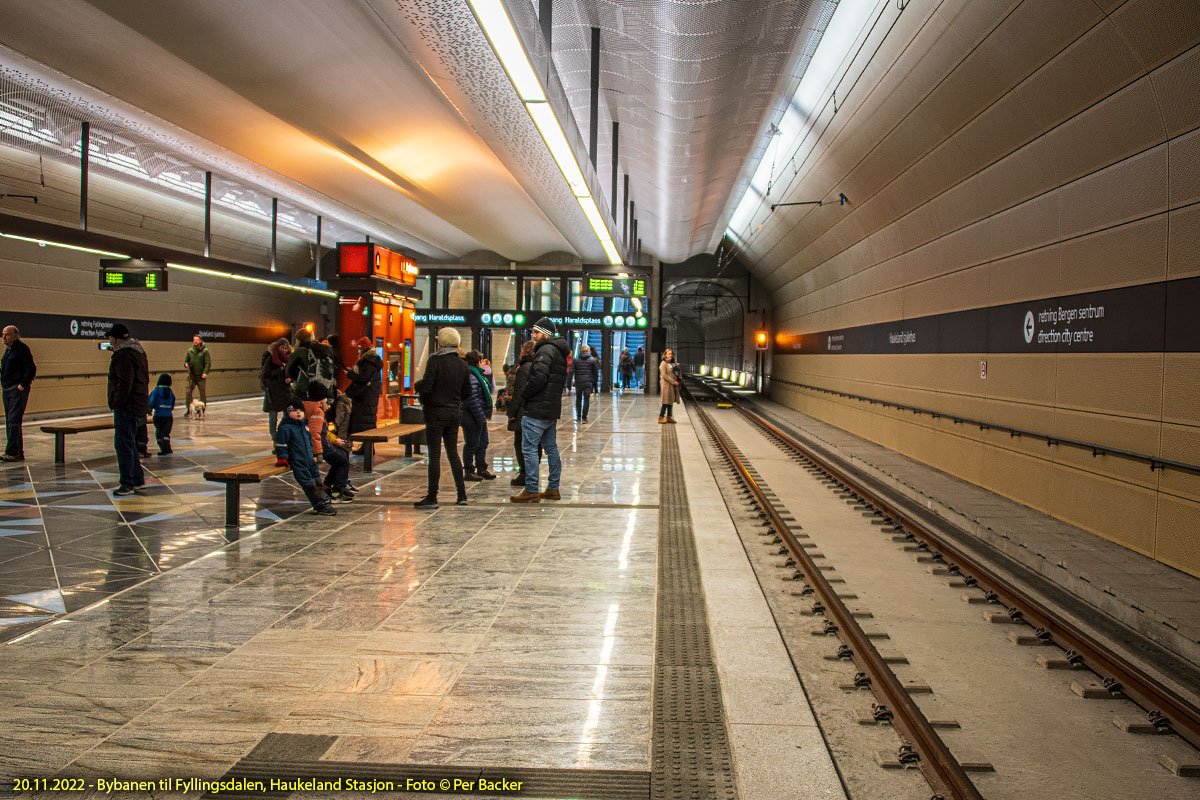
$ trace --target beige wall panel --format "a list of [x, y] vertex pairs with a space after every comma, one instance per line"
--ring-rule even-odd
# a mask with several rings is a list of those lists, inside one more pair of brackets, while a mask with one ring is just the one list
[[1054, 3], [1023, 2], [979, 45], [979, 52], [989, 59], [998, 73], [1010, 84], [1017, 84], [1103, 17], [1091, 0], [1060, 0]]
[[1159, 498], [1158, 521], [1155, 540], [1155, 558], [1192, 575], [1200, 576], [1200, 504], [1164, 495]]
[[1057, 488], [1050, 513], [1064, 520], [1145, 555], [1153, 557], [1156, 520], [1157, 494], [1151, 490], [1133, 486], [1096, 475], [1063, 468], [1068, 471], [1051, 475], [1050, 479]]
[[987, 394], [987, 379], [980, 379], [980, 361], [988, 358], [987, 354], [948, 354], [936, 356], [937, 382], [938, 387], [946, 391], [966, 395], [982, 396]]
[[909, 246], [915, 246], [929, 241], [935, 237], [964, 227], [982, 218], [992, 210], [981, 179], [977, 173], [931, 201], [926, 207], [934, 223], [925, 236], [911, 242]]
[[[1178, 423], [1164, 422], [1162, 428], [1162, 450], [1157, 454], [1164, 458], [1200, 467], [1200, 425], [1178, 425]], [[1189, 476], [1189, 480], [1178, 481], [1173, 479], [1177, 475], [1189, 475], [1185, 473], [1178, 473], [1174, 470], [1168, 470], [1172, 477], [1168, 482], [1164, 473], [1164, 483], [1169, 483], [1179, 491], [1200, 492], [1200, 475]]]
[[[1053, 409], [1049, 407], [987, 398], [982, 403], [983, 411], [979, 416], [982, 421], [1002, 426], [1038, 433], [1050, 432], [1053, 424]], [[1011, 441], [1000, 446], [1011, 446], [1024, 450], [1028, 447], [1029, 451], [1043, 458], [1047, 456], [1044, 442], [1038, 442], [1038, 446], [1028, 446], [1036, 440], [1030, 439], [1023, 439], [1019, 441], [1010, 437]], [[1000, 437], [1008, 437], [1008, 433], [1001, 433]]]
[[1168, 136], [1175, 136], [1191, 130], [1200, 124], [1200, 81], [1196, 77], [1200, 70], [1200, 46], [1196, 46], [1150, 75], [1159, 99], [1161, 112]]
[[1064, 183], [1083, 176], [1135, 154], [1163, 141], [1165, 136], [1151, 82], [1147, 76], [1107, 98], [1046, 134], [1056, 175]]
[[1010, 92], [1004, 96], [955, 134], [952, 141], [963, 154], [969, 167], [966, 174], [983, 169], [1019, 149], [1041, 133], [1041, 126], [1016, 93]]
[[1119, 28], [1146, 69], [1153, 69], [1195, 43], [1200, 36], [1200, 18], [1194, 0], [1131, 0], [1112, 14], [1111, 19]]
[[982, 486], [999, 494], [1049, 514], [1053, 503], [1053, 485], [1054, 467], [1042, 458], [993, 447], [984, 458]]
[[986, 385], [983, 391], [991, 398], [1008, 401], [1051, 406], [1055, 403], [1057, 358], [1054, 354], [989, 354], [987, 358], [988, 364], [988, 378], [981, 382]]
[[992, 259], [1051, 245], [1058, 239], [1058, 194], [1054, 192], [1030, 200], [991, 217], [978, 226], [978, 234], [987, 253], [987, 258]]
[[1003, 304], [1053, 296], [1059, 293], [1063, 284], [1062, 248], [1056, 244], [1016, 255], [991, 263], [989, 273], [991, 288], [988, 304]]
[[1062, 236], [1070, 237], [1164, 211], [1167, 205], [1166, 182], [1167, 177], [1166, 162], [1167, 148], [1164, 144], [1062, 187], [1061, 212]]
[[1105, 21], [1096, 26], [1015, 89], [1025, 104], [1047, 129], [1067, 119], [1140, 75], [1143, 69], [1119, 31], [1111, 22]]
[[[1164, 378], [1162, 386], [1163, 405], [1162, 416], [1163, 421], [1189, 425], [1200, 426], [1200, 353], [1167, 353], [1164, 357]], [[1200, 464], [1200, 459], [1193, 463]]]
[[[1154, 456], [1159, 455], [1160, 422], [1141, 420], [1057, 409], [1054, 414], [1053, 433], [1064, 438]], [[1155, 488], [1158, 482], [1157, 471], [1152, 472], [1146, 462], [1114, 455], [1093, 457], [1091, 450], [1069, 445], [1058, 445], [1049, 447], [1049, 455], [1056, 462], [1149, 488]]]
[[987, 305], [990, 292], [989, 266], [985, 264], [929, 280], [903, 290], [904, 317], [909, 318], [959, 310]]
[[1162, 280], [1166, 278], [1167, 244], [1167, 219], [1164, 213], [1146, 219], [1097, 231], [1090, 234], [1065, 241], [1058, 247], [1062, 262], [1062, 282], [1057, 293], [1068, 294], [1105, 289]]
[[1187, 277], [1200, 274], [1200, 205], [1195, 205], [1171, 212], [1168, 216], [1167, 272], [1168, 279]]
[[[1168, 142], [1169, 158], [1169, 207], [1174, 208], [1200, 200], [1200, 130], [1195, 130]], [[1197, 64], [1197, 74], [1200, 75], [1200, 64]]]
[[914, 116], [919, 116], [926, 121], [928, 141], [942, 138], [958, 128], [964, 120], [974, 117], [1003, 95], [1006, 88], [1005, 83], [987, 58], [975, 51], [965, 57], [945, 80], [940, 83], [914, 111]]
[[1058, 185], [1061, 177], [1048, 167], [1054, 157], [1052, 151], [1045, 139], [1037, 139], [979, 173], [993, 210], [1002, 210], [1036, 198]]
[[984, 3], [966, 2], [942, 3], [937, 6], [938, 16], [943, 19], [962, 40], [972, 46], [977, 45], [1005, 19], [1013, 9], [1020, 5], [1021, 0], [996, 0], [996, 2]]
[[1057, 362], [1056, 397], [1058, 407], [1160, 420], [1162, 411], [1162, 389], [1164, 374], [1164, 354], [1079, 354], [1061, 353]]

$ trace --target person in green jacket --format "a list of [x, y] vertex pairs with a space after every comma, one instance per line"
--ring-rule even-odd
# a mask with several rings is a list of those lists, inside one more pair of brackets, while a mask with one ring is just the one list
[[194, 335], [192, 339], [193, 345], [187, 352], [184, 363], [187, 370], [187, 387], [185, 411], [185, 418], [191, 418], [193, 414], [193, 393], [198, 387], [200, 398], [200, 405], [195, 407], [195, 415], [198, 419], [203, 416], [207, 401], [206, 396], [206, 383], [207, 375], [211, 368], [211, 355], [205, 344], [199, 335]]

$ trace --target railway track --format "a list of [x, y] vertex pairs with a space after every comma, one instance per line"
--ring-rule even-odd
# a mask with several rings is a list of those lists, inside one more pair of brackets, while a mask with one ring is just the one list
[[[1147, 724], [1157, 732], [1171, 731], [1195, 748], [1200, 748], [1200, 711], [1190, 699], [1157, 680], [1150, 671], [1096, 640], [1051, 607], [1006, 578], [1003, 572], [949, 539], [925, 520], [839, 464], [795, 438], [758, 413], [744, 407], [735, 396], [707, 383], [699, 391], [694, 380], [689, 387], [693, 394], [704, 393], [733, 406], [738, 416], [784, 451], [797, 458], [832, 487], [880, 515], [889, 529], [916, 543], [945, 573], [969, 587], [979, 587], [988, 603], [1000, 606], [1013, 623], [1028, 623], [1038, 644], [1054, 644], [1064, 652], [1062, 660], [1072, 669], [1091, 669], [1110, 696], [1128, 699], [1144, 709]], [[825, 628], [844, 642], [838, 654], [851, 659], [859, 671], [855, 683], [868, 686], [877, 698], [876, 714], [890, 721], [903, 741], [898, 758], [920, 768], [936, 797], [975, 798], [983, 796], [879, 651], [807, 551], [797, 524], [788, 522], [769, 491], [765, 491], [722, 427], [699, 402], [689, 407], [699, 418], [717, 450], [780, 543], [779, 553], [797, 562], [796, 579], [804, 581], [803, 595], [812, 594], [817, 599], [812, 611], [826, 617]]]

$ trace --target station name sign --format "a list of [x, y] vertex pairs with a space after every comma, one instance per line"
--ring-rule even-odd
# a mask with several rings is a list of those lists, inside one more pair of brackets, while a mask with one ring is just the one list
[[500, 310], [451, 309], [444, 311], [431, 311], [419, 310], [414, 313], [414, 320], [417, 325], [480, 327], [509, 327], [518, 328], [531, 327], [536, 320], [544, 316], [551, 320], [557, 327], [572, 329], [586, 328], [643, 329], [648, 326], [648, 318], [631, 313], [559, 312]]

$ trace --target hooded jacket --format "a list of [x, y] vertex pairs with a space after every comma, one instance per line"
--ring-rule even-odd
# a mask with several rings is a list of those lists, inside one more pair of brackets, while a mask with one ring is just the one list
[[529, 377], [521, 391], [523, 415], [534, 419], [547, 420], [558, 420], [561, 416], [561, 399], [567, 382], [567, 355], [570, 349], [563, 338], [551, 338], [542, 341], [537, 347], [531, 367]]
[[350, 419], [350, 431], [355, 432], [376, 427], [379, 399], [382, 393], [382, 379], [383, 361], [375, 350], [368, 350], [360, 356], [354, 368], [346, 373], [351, 382], [344, 392], [353, 401]]
[[207, 374], [211, 369], [211, 355], [203, 340], [198, 347], [194, 345], [190, 347], [185, 356], [185, 366], [191, 375], [198, 379], [203, 374]]
[[319, 481], [320, 476], [315, 463], [311, 435], [305, 420], [294, 420], [289, 416], [284, 418], [277, 428], [275, 453], [277, 457], [287, 459], [299, 484], [303, 487]]
[[509, 420], [508, 430], [513, 431], [520, 430], [520, 419], [523, 414], [523, 402], [522, 393], [532, 367], [533, 355], [522, 357], [517, 369], [513, 371], [512, 386], [512, 393], [506, 411]]
[[[291, 386], [286, 382], [285, 366], [287, 361], [280, 358], [278, 349], [274, 345], [263, 353], [260, 374], [260, 384], [264, 393], [263, 412], [273, 411], [280, 412], [285, 411], [288, 404], [293, 398]], [[277, 364], [277, 359], [284, 362]]]
[[148, 388], [149, 379], [147, 358], [141, 343], [131, 337], [125, 339], [113, 352], [110, 362], [107, 391], [108, 407], [114, 411], [121, 410], [145, 417], [149, 412]]

